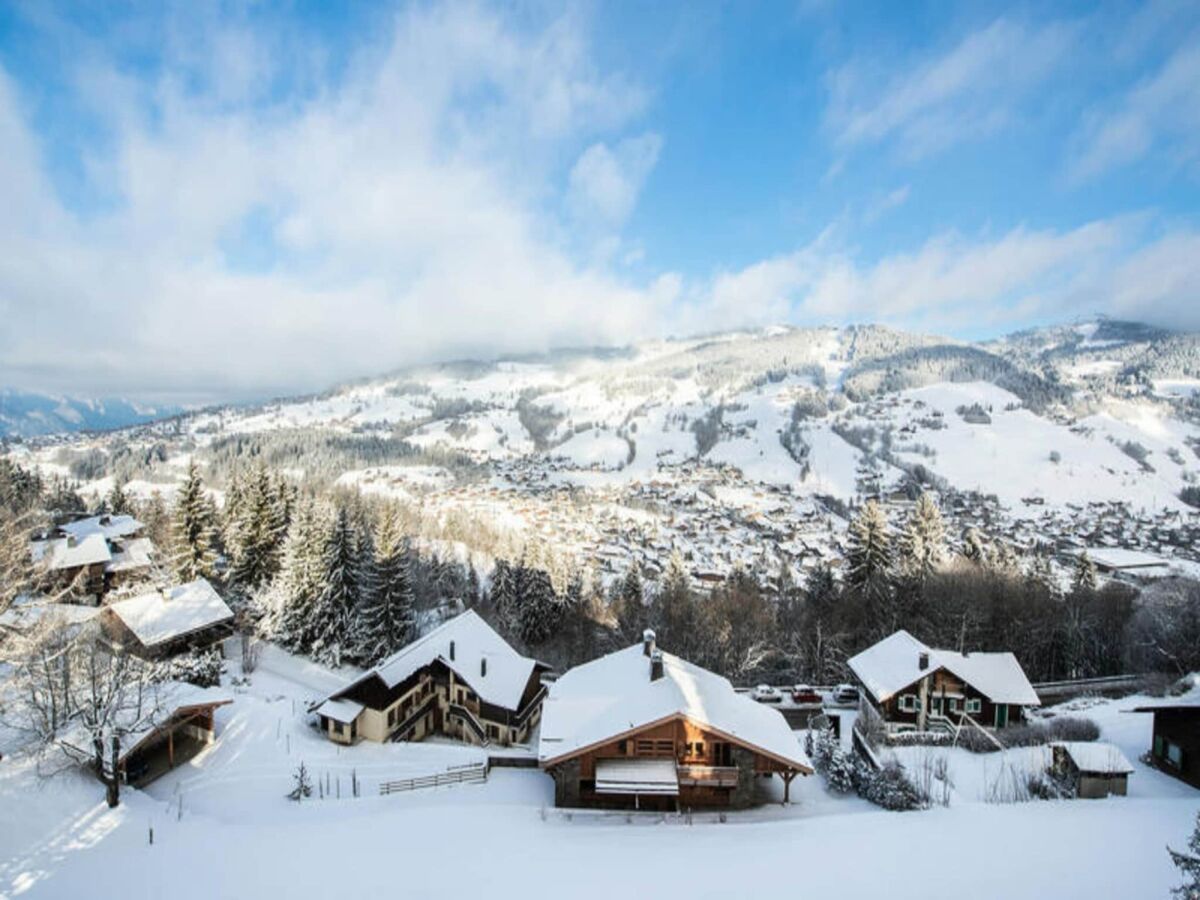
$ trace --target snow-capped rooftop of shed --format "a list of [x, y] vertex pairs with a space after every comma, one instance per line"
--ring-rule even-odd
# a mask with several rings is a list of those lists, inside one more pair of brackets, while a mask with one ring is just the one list
[[108, 562], [112, 555], [107, 541], [103, 534], [93, 533], [80, 538], [54, 538], [30, 543], [32, 556], [34, 562], [45, 562], [49, 570], [61, 570]]
[[437, 660], [445, 664], [485, 702], [511, 710], [517, 710], [537, 661], [519, 654], [473, 610], [468, 610], [439, 626], [383, 661], [355, 682], [371, 677], [378, 677], [390, 688], [399, 684], [421, 669]]
[[111, 604], [108, 609], [122, 621], [144, 646], [150, 647], [232, 619], [234, 614], [206, 579], [201, 578], [189, 583], [147, 593]]
[[790, 765], [811, 770], [810, 762], [794, 734], [779, 711], [766, 707], [735, 691], [727, 679], [668, 653], [662, 653], [663, 676], [652, 681], [649, 661], [640, 643], [569, 670], [551, 686], [543, 707], [538, 756], [543, 763], [562, 758], [652, 723], [681, 715], [698, 724], [704, 725]]
[[1118, 748], [1114, 744], [1099, 742], [1054, 742], [1051, 746], [1063, 749], [1081, 773], [1106, 774], [1128, 774], [1134, 772], [1134, 767]]
[[[1011, 652], [972, 652], [968, 654], [930, 648], [904, 630], [900, 630], [851, 658], [848, 664], [875, 700], [881, 703], [935, 670], [944, 669], [971, 686], [994, 702], [1030, 706], [1040, 705], [1040, 700], [1015, 657]], [[920, 666], [921, 653], [929, 654], [928, 668], [922, 670]]]

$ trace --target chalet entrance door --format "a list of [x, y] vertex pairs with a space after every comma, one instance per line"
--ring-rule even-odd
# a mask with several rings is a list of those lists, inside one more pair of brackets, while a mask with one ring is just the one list
[[1008, 706], [1005, 704], [998, 704], [995, 708], [995, 727], [1000, 728], [1006, 727], [1008, 720]]

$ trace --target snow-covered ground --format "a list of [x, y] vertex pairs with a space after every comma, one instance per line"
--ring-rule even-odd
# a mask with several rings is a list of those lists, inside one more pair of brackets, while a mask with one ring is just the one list
[[[383, 896], [462, 897], [479, 891], [494, 896], [607, 897], [622, 891], [637, 896], [694, 898], [790, 895], [889, 898], [1053, 896], [1103, 898], [1163, 897], [1176, 878], [1163, 846], [1183, 844], [1200, 801], [1200, 793], [1137, 763], [1128, 798], [998, 805], [979, 802], [969, 783], [998, 758], [953, 751], [960, 786], [950, 807], [903, 814], [882, 812], [859, 799], [831, 796], [816, 776], [793, 784], [793, 806], [769, 806], [720, 818], [573, 812], [553, 809], [552, 781], [537, 770], [493, 770], [487, 783], [379, 797], [378, 781], [428, 774], [482, 759], [481, 751], [445, 742], [336, 747], [306, 725], [305, 705], [343, 677], [271, 650], [232, 704], [218, 712], [219, 741], [144, 791], [127, 790], [117, 811], [105, 809], [98, 784], [79, 773], [38, 781], [26, 760], [10, 756], [0, 763], [0, 896], [161, 898]], [[1149, 745], [1149, 716], [1121, 712], [1135, 701], [1105, 703], [1086, 710], [1133, 760]], [[300, 760], [342, 797], [295, 803], [284, 798]], [[929, 864], [932, 847], [962, 875]], [[348, 797], [352, 772], [363, 782], [361, 798]]]

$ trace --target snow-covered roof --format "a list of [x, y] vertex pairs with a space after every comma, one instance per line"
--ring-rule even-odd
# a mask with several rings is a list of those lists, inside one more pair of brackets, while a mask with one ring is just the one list
[[[994, 702], [1032, 706], [1040, 705], [1040, 700], [1015, 657], [1011, 652], [972, 652], [968, 654], [930, 648], [904, 630], [900, 630], [851, 658], [848, 665], [877, 702], [885, 701], [900, 691], [939, 669], [944, 669], [965, 682]], [[920, 669], [921, 653], [929, 654], [927, 669]]]
[[148, 538], [136, 538], [120, 542], [113, 550], [111, 559], [105, 567], [106, 572], [123, 572], [147, 568], [152, 565], [152, 556], [155, 550], [153, 542]]
[[342, 724], [351, 724], [364, 709], [363, 705], [347, 699], [327, 699], [312, 710], [315, 714], [322, 715]]
[[109, 540], [117, 539], [139, 533], [144, 527], [143, 523], [128, 515], [112, 515], [106, 514], [78, 520], [58, 526], [57, 530], [63, 534], [83, 538], [91, 535], [98, 534]]
[[1141, 568], [1168, 567], [1169, 561], [1163, 557], [1141, 551], [1115, 547], [1089, 547], [1084, 551], [1080, 551], [1079, 555], [1085, 552], [1092, 561], [1102, 568], [1115, 570]]
[[232, 619], [234, 614], [206, 579], [201, 578], [188, 583], [161, 590], [157, 590], [111, 604], [108, 609], [121, 620], [146, 648]]
[[[171, 681], [158, 684], [145, 694], [140, 708], [123, 708], [116, 712], [117, 721], [113, 725], [123, 733], [121, 744], [121, 759], [125, 758], [147, 738], [169, 723], [176, 714], [195, 707], [214, 707], [233, 703], [233, 698], [228, 692], [218, 687], [203, 688], [184, 682]], [[58, 742], [69, 754], [83, 762], [90, 762], [94, 753], [91, 732], [77, 720], [72, 720], [58, 734]]]
[[[520, 655], [473, 610], [468, 610], [441, 625], [386, 659], [353, 683], [357, 684], [368, 678], [377, 677], [390, 689], [404, 681], [419, 670], [438, 660], [447, 666], [485, 702], [511, 710], [517, 710], [526, 687], [537, 664], [535, 660]], [[486, 675], [483, 664], [486, 659]]]
[[640, 643], [569, 670], [551, 686], [543, 707], [539, 744], [539, 760], [545, 763], [574, 755], [580, 751], [658, 721], [683, 716], [787, 764], [810, 770], [810, 762], [781, 713], [735, 692], [729, 680], [668, 653], [663, 653], [663, 676], [651, 681], [649, 661]]
[[1099, 742], [1054, 742], [1051, 746], [1063, 749], [1081, 773], [1108, 774], [1128, 774], [1134, 772], [1134, 767], [1114, 744]]
[[92, 620], [99, 612], [98, 607], [63, 603], [28, 602], [16, 603], [0, 615], [0, 628], [6, 628], [16, 632], [25, 632], [43, 621], [53, 621], [65, 627], [81, 626]]
[[111, 561], [112, 556], [107, 540], [102, 534], [94, 533], [78, 539], [72, 538], [56, 538], [31, 542], [31, 551], [34, 562], [45, 562], [49, 570], [62, 570]]

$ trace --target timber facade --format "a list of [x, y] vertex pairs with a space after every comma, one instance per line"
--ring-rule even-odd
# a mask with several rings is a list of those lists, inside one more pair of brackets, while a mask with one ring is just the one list
[[435, 660], [390, 689], [378, 675], [360, 680], [333, 698], [362, 707], [348, 722], [317, 708], [319, 727], [332, 741], [349, 745], [363, 739], [378, 741], [419, 741], [431, 735], [443, 735], [474, 745], [525, 743], [538, 723], [545, 690], [540, 677], [548, 668], [535, 665], [516, 710], [484, 702], [465, 679], [442, 661]]
[[1026, 722], [1025, 707], [1017, 704], [998, 703], [962, 679], [943, 669], [938, 669], [875, 705], [878, 712], [893, 731], [915, 730], [919, 731], [936, 730], [936, 726], [948, 721], [951, 725], [957, 725], [965, 713], [985, 728], [1001, 728]]
[[[744, 808], [755, 804], [755, 780], [777, 774], [784, 780], [786, 797], [792, 780], [801, 771], [792, 763], [779, 760], [716, 730], [680, 716], [635, 730], [569, 757], [543, 765], [555, 782], [555, 804], [559, 807], [583, 807], [615, 809], [637, 808], [642, 809]], [[673, 764], [678, 786], [678, 794], [660, 794], [650, 790], [640, 792], [636, 783], [629, 783], [627, 791], [598, 783], [597, 772], [608, 761], [665, 760]]]

